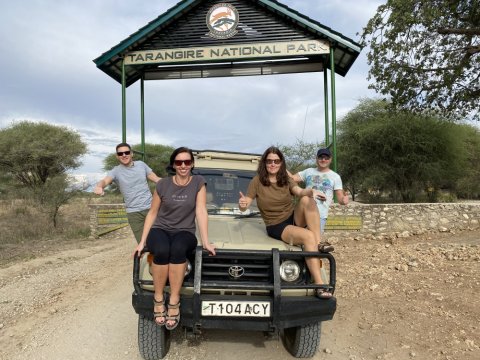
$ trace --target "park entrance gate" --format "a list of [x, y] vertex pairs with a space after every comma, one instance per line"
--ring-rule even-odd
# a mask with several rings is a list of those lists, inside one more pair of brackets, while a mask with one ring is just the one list
[[[323, 89], [325, 136], [325, 144], [332, 149], [333, 157], [332, 167], [336, 171], [336, 117], [335, 74], [345, 76], [360, 53], [361, 48], [359, 44], [337, 32], [275, 0], [183, 0], [115, 46], [94, 60], [96, 66], [122, 85], [122, 141], [126, 143], [126, 88], [137, 81], [141, 80], [140, 89], [141, 107], [140, 111], [142, 151], [145, 155], [144, 100], [144, 82], [150, 80], [166, 80], [217, 77], [252, 76], [313, 72], [323, 72]], [[330, 84], [327, 78], [330, 70]], [[319, 85], [319, 94], [323, 91]]]

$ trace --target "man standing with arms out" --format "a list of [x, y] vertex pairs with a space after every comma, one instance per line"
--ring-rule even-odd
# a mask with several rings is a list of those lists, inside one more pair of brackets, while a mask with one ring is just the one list
[[121, 143], [116, 146], [116, 155], [120, 164], [109, 171], [106, 177], [99, 181], [94, 189], [94, 193], [98, 195], [103, 195], [105, 187], [113, 182], [117, 184], [124, 198], [128, 221], [138, 244], [141, 239], [145, 218], [150, 208], [152, 200], [152, 194], [148, 185], [147, 179], [157, 183], [160, 179], [152, 170], [148, 165], [141, 161], [133, 161], [133, 153], [129, 144], [125, 143]]
[[[332, 160], [330, 150], [327, 148], [318, 149], [316, 160], [317, 168], [309, 168], [299, 172], [292, 176], [292, 179], [297, 182], [303, 182], [307, 188], [311, 188], [322, 191], [326, 197], [316, 200], [320, 215], [321, 223], [321, 231], [323, 234], [328, 216], [329, 207], [333, 199], [334, 191], [339, 204], [346, 205], [348, 204], [348, 197], [344, 192], [341, 178], [337, 173], [330, 169], [330, 165]], [[333, 246], [327, 243], [324, 245], [319, 246], [320, 251], [326, 252], [333, 251]]]

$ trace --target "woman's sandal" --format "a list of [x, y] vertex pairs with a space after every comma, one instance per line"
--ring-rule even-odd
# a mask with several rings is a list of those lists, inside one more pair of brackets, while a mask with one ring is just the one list
[[[178, 314], [176, 315], [171, 316], [169, 315], [166, 316], [165, 326], [167, 330], [171, 330], [175, 329], [178, 325], [180, 321], [180, 300], [177, 304], [173, 304], [173, 305], [169, 303], [168, 306], [168, 310], [173, 309], [178, 309]], [[175, 322], [171, 325], [168, 324], [168, 321], [173, 321]]]
[[315, 290], [315, 296], [321, 299], [329, 299], [333, 296], [331, 292], [329, 290], [322, 288], [318, 288], [316, 289]]
[[[163, 306], [163, 311], [154, 312], [153, 314], [155, 323], [159, 326], [164, 326], [166, 322], [167, 313], [165, 303], [165, 296], [161, 301], [157, 301], [154, 296], [154, 307], [157, 306]], [[157, 322], [157, 318], [163, 318], [163, 321], [159, 322]]]
[[334, 246], [327, 242], [323, 242], [318, 245], [318, 248], [319, 252], [326, 253], [328, 253], [334, 251]]

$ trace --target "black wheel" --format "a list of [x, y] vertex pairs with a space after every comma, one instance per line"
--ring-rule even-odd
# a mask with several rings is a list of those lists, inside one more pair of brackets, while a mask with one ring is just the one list
[[298, 358], [306, 358], [313, 357], [317, 351], [320, 343], [321, 329], [321, 322], [285, 329], [282, 334], [282, 339], [285, 347], [289, 353]]
[[146, 360], [156, 360], [164, 358], [168, 353], [170, 346], [170, 332], [166, 330], [164, 326], [157, 326], [153, 320], [139, 314], [138, 327], [138, 345], [141, 356]]

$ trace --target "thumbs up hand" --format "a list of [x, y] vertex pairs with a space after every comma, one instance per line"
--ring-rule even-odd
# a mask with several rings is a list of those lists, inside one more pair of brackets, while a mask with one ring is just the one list
[[239, 208], [245, 210], [248, 206], [248, 201], [246, 196], [241, 192], [239, 192], [240, 197], [239, 200]]

